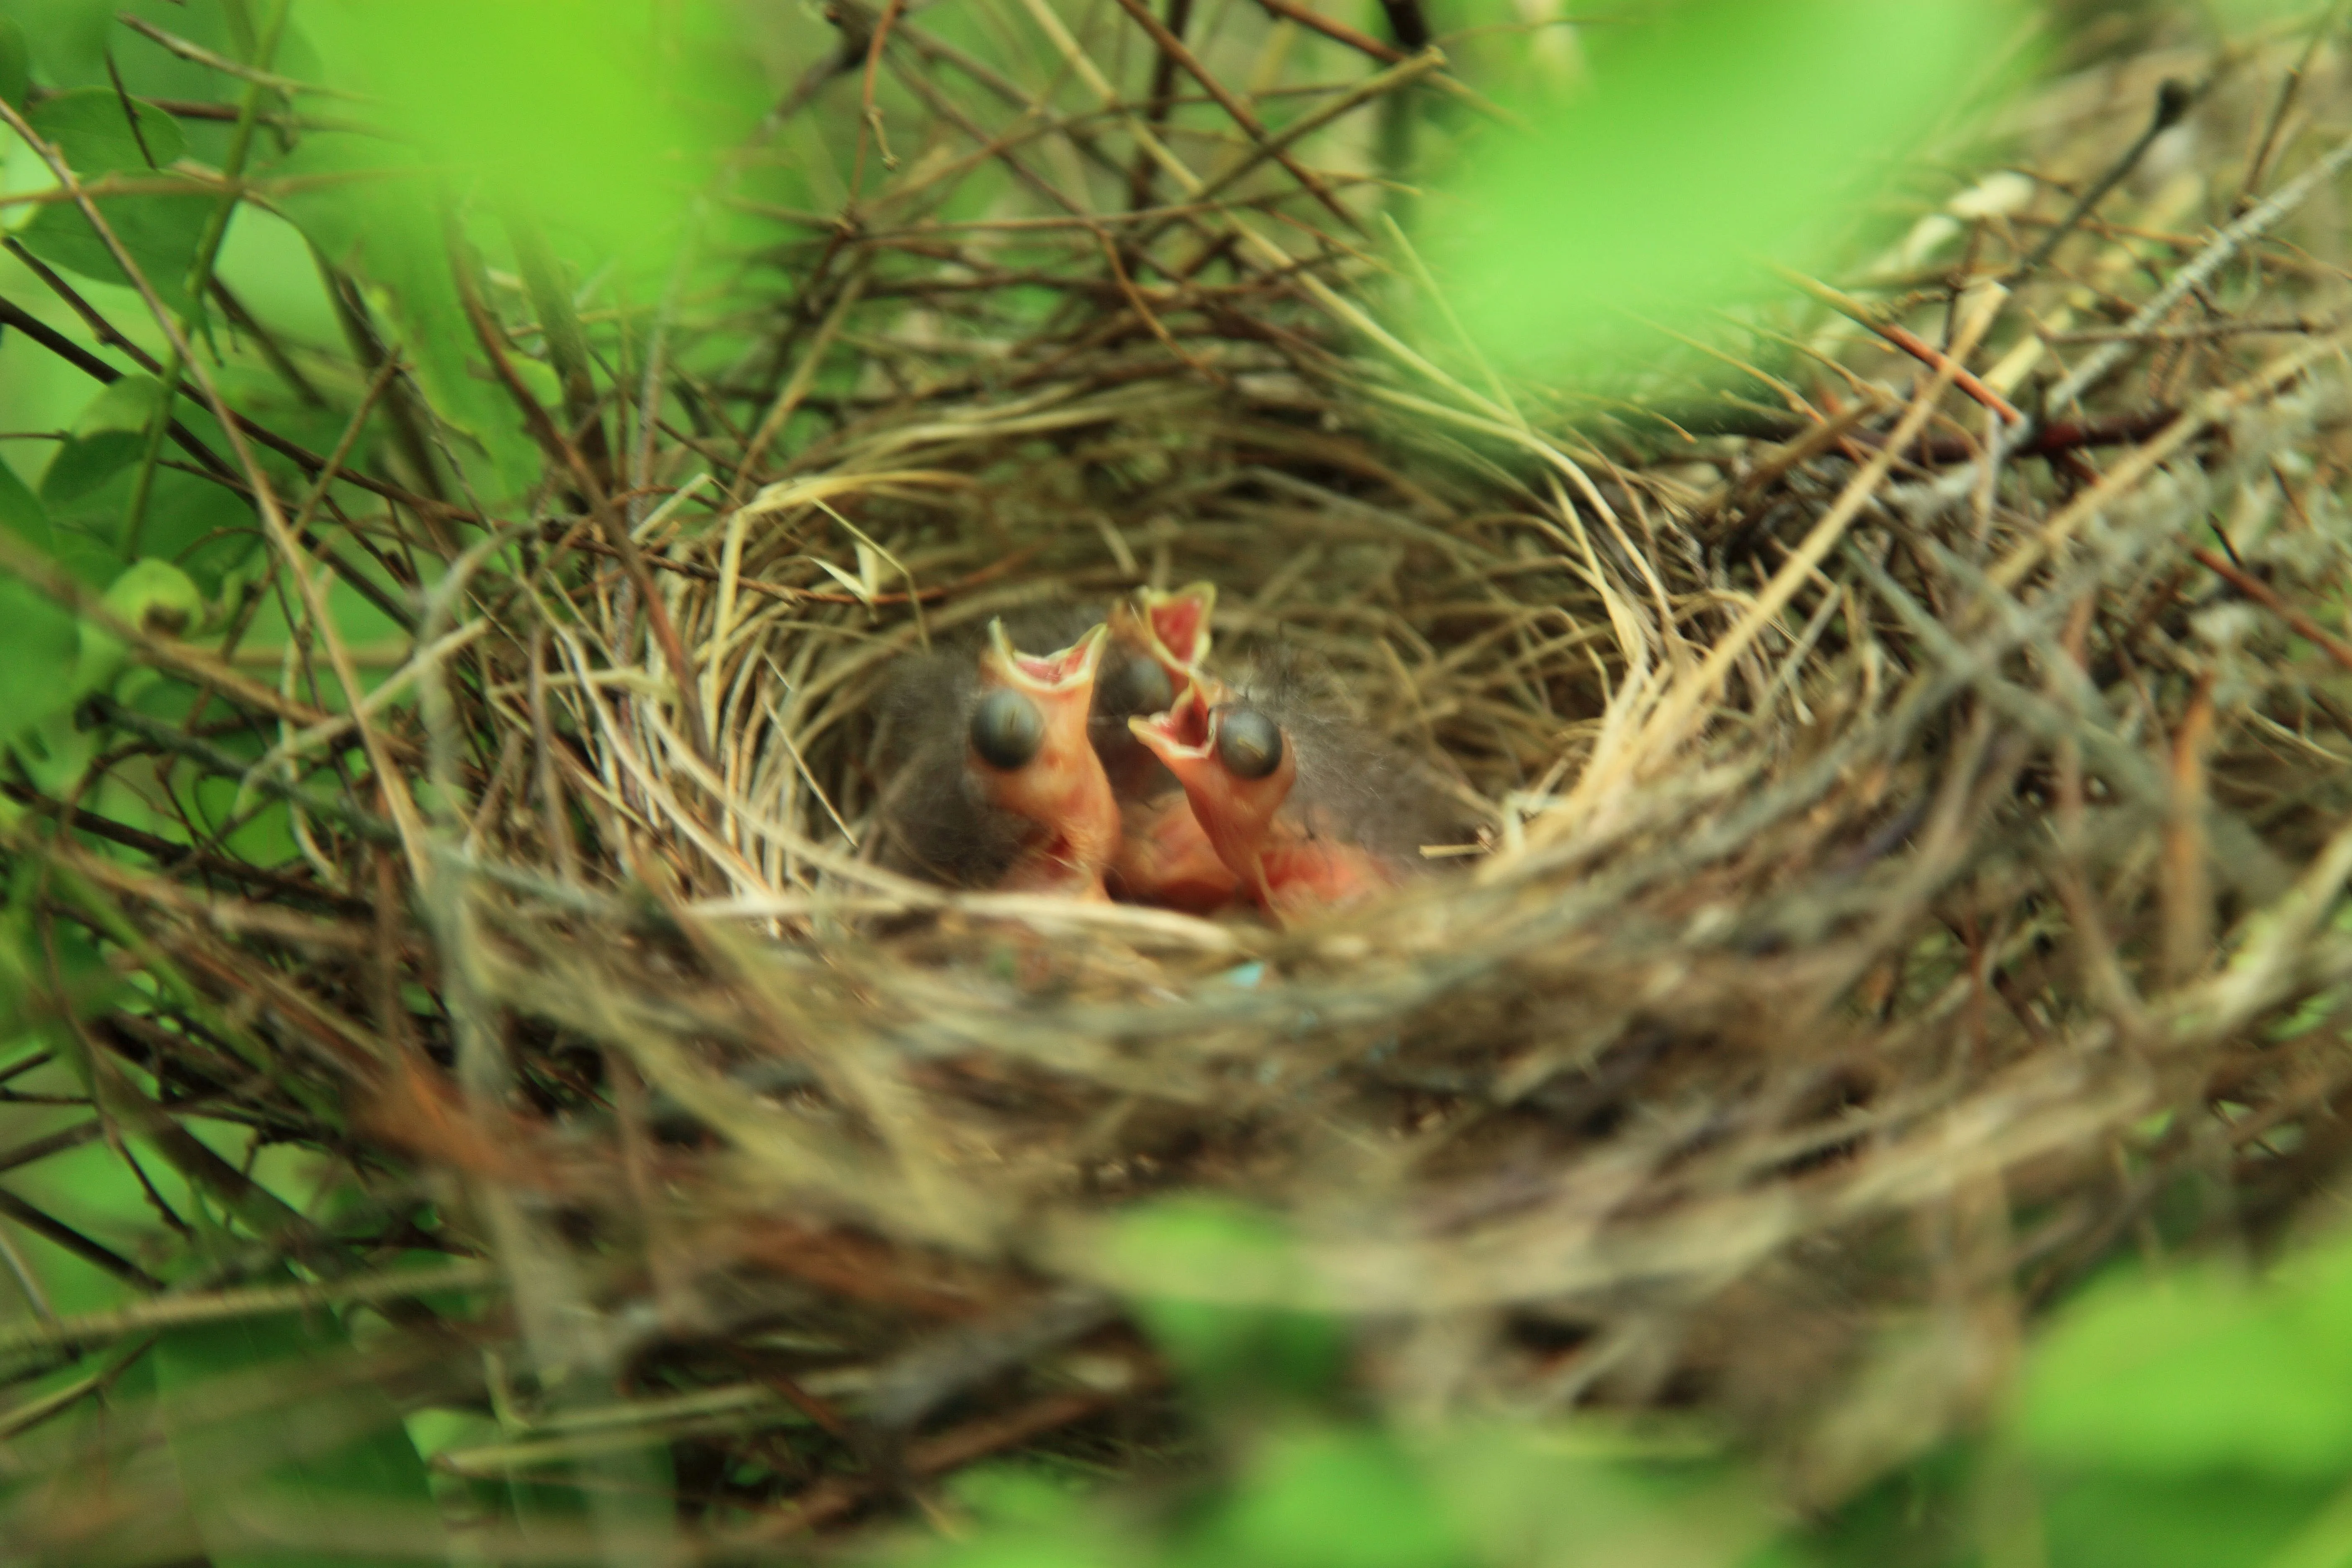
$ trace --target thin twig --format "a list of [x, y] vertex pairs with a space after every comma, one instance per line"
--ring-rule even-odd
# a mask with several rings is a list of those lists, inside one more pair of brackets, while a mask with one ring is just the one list
[[230, 77], [290, 95], [309, 95], [363, 103], [375, 101], [359, 94], [278, 75], [233, 60], [163, 29], [133, 14], [121, 11], [116, 17], [121, 24], [152, 40], [175, 56]]
[[2234, 587], [2237, 591], [2276, 614], [2294, 630], [2346, 670], [2352, 671], [2352, 647], [2317, 624], [2309, 616], [2291, 605], [2271, 586], [2207, 548], [2191, 548], [2189, 555]]
[[64, 1344], [95, 1342], [159, 1330], [310, 1310], [331, 1306], [381, 1302], [445, 1291], [496, 1289], [499, 1276], [493, 1264], [467, 1259], [424, 1268], [390, 1270], [312, 1284], [238, 1288], [183, 1295], [167, 1295], [130, 1308], [77, 1315], [30, 1327], [0, 1328], [0, 1355]]
[[2158, 86], [2151, 121], [2124, 154], [2078, 198], [2071, 209], [2052, 227], [2036, 247], [2001, 279], [2012, 289], [2042, 267], [2074, 229], [2136, 168], [2158, 137], [2180, 121], [2200, 94], [2183, 81], [2168, 78]]
[[[1169, 28], [1153, 16], [1145, 0], [1118, 0], [1118, 4], [1153, 40], [1160, 49], [1202, 87], [1226, 113], [1247, 133], [1263, 155], [1273, 159], [1335, 216], [1359, 234], [1367, 233], [1360, 219], [1340, 204], [1322, 182], [1276, 144], [1262, 121], [1219, 81]], [[1187, 194], [1198, 198], [1197, 187]]]
[[2122, 330], [2129, 336], [2090, 355], [2051, 389], [2045, 405], [2053, 412], [2063, 410], [2101, 384], [2132, 355], [2138, 336], [2158, 327], [2184, 299], [2213, 279], [2245, 245], [2289, 216], [2352, 163], [2352, 138], [2347, 138], [2278, 192], [2218, 233], [2199, 255], [2174, 273]]

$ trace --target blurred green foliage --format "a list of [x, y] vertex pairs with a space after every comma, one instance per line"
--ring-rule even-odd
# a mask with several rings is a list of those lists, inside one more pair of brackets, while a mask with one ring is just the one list
[[[256, 1550], [251, 1544], [250, 1516], [264, 1511], [289, 1536], [331, 1539], [349, 1533], [337, 1518], [406, 1507], [414, 1518], [430, 1518], [432, 1499], [426, 1471], [390, 1398], [377, 1386], [337, 1373], [349, 1340], [331, 1317], [287, 1315], [177, 1329], [162, 1335], [153, 1356], [153, 1378], [167, 1443], [190, 1500], [192, 1516], [213, 1568], [328, 1568], [351, 1559], [343, 1553]], [[390, 1568], [427, 1568], [448, 1562], [446, 1548], [430, 1555], [370, 1554], [368, 1561]]]
[[1496, 363], [1554, 380], [1587, 381], [1655, 346], [1651, 321], [1689, 330], [1711, 309], [1757, 291], [1762, 259], [1814, 268], [1851, 243], [1853, 218], [1934, 125], [2014, 73], [2024, 16], [2019, 6], [1989, 0], [1694, 0], [1643, 8], [1639, 25], [1589, 28], [1591, 85], [1563, 102], [1523, 106], [1535, 122], [1531, 134], [1488, 145], [1443, 178], [1420, 240], [1448, 301], [1480, 350]]
[[365, 94], [408, 162], [418, 153], [466, 182], [478, 181], [493, 201], [525, 200], [554, 232], [578, 237], [581, 259], [634, 256], [658, 269], [670, 265], [689, 205], [718, 171], [721, 150], [742, 141], [769, 104], [765, 82], [727, 42], [740, 20], [710, 0], [652, 6], [628, 0], [407, 0], [394, 7], [361, 0], [308, 0], [300, 18], [329, 79]]
[[[1315, 1565], [1318, 1568], [1449, 1568], [1454, 1564], [1648, 1565], [1652, 1568], [1935, 1568], [2031, 1560], [2063, 1568], [2313, 1568], [2352, 1562], [2352, 1457], [2343, 1393], [2352, 1345], [2352, 1239], [2336, 1237], [2300, 1254], [2263, 1282], [2225, 1261], [2116, 1272], [2061, 1313], [2032, 1347], [2013, 1396], [1985, 1426], [1814, 1518], [1795, 1518], [1722, 1436], [1667, 1420], [1586, 1417], [1549, 1425], [1388, 1428], [1349, 1407], [1335, 1361], [1319, 1389], [1297, 1376], [1304, 1363], [1267, 1348], [1314, 1336], [1278, 1313], [1148, 1297], [1136, 1311], [1187, 1374], [1182, 1384], [1221, 1439], [1215, 1473], [1148, 1491], [1088, 1489], [1034, 1460], [997, 1465], [961, 1478], [950, 1489], [975, 1534], [905, 1547], [908, 1562], [965, 1568], [1003, 1563]], [[1263, 1216], [1185, 1204], [1137, 1214], [1134, 1238], [1209, 1265], [1236, 1253], [1262, 1258], [1275, 1231]]]

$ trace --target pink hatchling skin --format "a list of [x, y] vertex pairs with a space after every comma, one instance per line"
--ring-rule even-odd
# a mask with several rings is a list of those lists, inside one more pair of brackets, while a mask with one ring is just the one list
[[1219, 860], [1236, 877], [1245, 893], [1277, 921], [1288, 923], [1322, 910], [1349, 904], [1399, 885], [1405, 879], [1402, 862], [1325, 829], [1311, 810], [1290, 809], [1298, 778], [1298, 737], [1291, 726], [1281, 726], [1282, 752], [1278, 764], [1263, 778], [1243, 778], [1227, 766], [1219, 742], [1225, 721], [1239, 708], [1213, 706], [1208, 693], [1196, 684], [1166, 715], [1130, 721], [1137, 734], [1176, 775], [1192, 813]]
[[1035, 703], [1044, 715], [1044, 737], [1034, 757], [1016, 768], [999, 769], [972, 749], [968, 762], [982, 797], [991, 805], [1033, 825], [1037, 831], [997, 883], [1002, 890], [1057, 892], [1104, 900], [1104, 872], [1119, 847], [1120, 816], [1106, 773], [1089, 736], [1088, 722], [1105, 637], [1099, 626], [1071, 647], [1050, 654], [1032, 655], [1014, 649], [999, 623], [992, 628], [992, 641], [981, 657], [981, 692], [1011, 689]]
[[[1242, 879], [1217, 856], [1175, 780], [1138, 735], [1125, 737], [1134, 762], [1114, 781], [1122, 786], [1122, 840], [1108, 879], [1115, 897], [1204, 915], [1245, 900]], [[1109, 623], [1113, 647], [1157, 666], [1178, 702], [1193, 688], [1222, 689], [1201, 668], [1211, 647], [1209, 623], [1214, 602], [1214, 586], [1202, 582], [1171, 594], [1145, 589], [1114, 607]]]

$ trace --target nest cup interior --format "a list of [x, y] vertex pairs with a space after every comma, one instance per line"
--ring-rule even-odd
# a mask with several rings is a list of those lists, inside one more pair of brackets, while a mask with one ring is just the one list
[[[1076, 397], [1057, 405], [1050, 432], [1019, 411], [975, 410], [949, 435], [890, 451], [890, 463], [927, 469], [924, 483], [860, 477], [855, 458], [826, 474], [829, 511], [779, 484], [735, 522], [675, 552], [720, 582], [688, 581], [676, 597], [680, 627], [714, 653], [703, 678], [718, 703], [729, 796], [746, 809], [713, 821], [737, 854], [697, 867], [698, 891], [749, 893], [856, 886], [834, 857], [874, 860], [890, 756], [875, 744], [890, 683], [907, 658], [930, 648], [971, 650], [990, 619], [1046, 609], [1098, 616], [1136, 585], [1217, 584], [1214, 665], [1235, 668], [1269, 651], [1314, 669], [1322, 693], [1444, 793], [1461, 848], [1501, 818], [1496, 801], [1551, 775], [1600, 705], [1601, 679], [1585, 650], [1608, 640], [1598, 601], [1549, 540], [1557, 528], [1435, 455], [1388, 450], [1368, 433], [1327, 431], [1313, 410], [1170, 392], [1152, 397]], [[724, 637], [710, 640], [726, 595], [722, 564], [740, 528], [740, 581], [804, 583], [814, 552], [835, 560], [852, 526], [875, 568], [871, 599], [828, 582], [830, 604], [737, 586]], [[824, 847], [824, 859], [795, 853], [795, 843]]]

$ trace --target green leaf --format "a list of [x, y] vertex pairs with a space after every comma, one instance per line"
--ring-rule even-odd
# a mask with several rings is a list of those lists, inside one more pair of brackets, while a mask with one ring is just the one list
[[1188, 1560], [1202, 1564], [1264, 1564], [1270, 1568], [1440, 1568], [1474, 1560], [1423, 1475], [1376, 1431], [1318, 1428], [1273, 1437], [1259, 1452], [1257, 1464], [1231, 1505], [1209, 1523]]
[[667, 255], [689, 196], [709, 177], [717, 148], [750, 128], [762, 109], [745, 71], [740, 23], [710, 0], [668, 5], [659, 24], [669, 39], [693, 44], [690, 79], [663, 79], [675, 50], [664, 50], [653, 14], [635, 0], [410, 0], [392, 7], [365, 0], [312, 0], [305, 8], [305, 25], [337, 81], [381, 99], [389, 120], [437, 162], [466, 169], [490, 189], [526, 194], [554, 228], [589, 236], [604, 248], [649, 244]]
[[2021, 1429], [2034, 1454], [2047, 1461], [2084, 1468], [2172, 1474], [2250, 1468], [2293, 1476], [2340, 1476], [2352, 1460], [2352, 1247], [2339, 1242], [2257, 1289], [2215, 1266], [2189, 1268], [2160, 1281], [2116, 1280], [2085, 1297], [2053, 1327], [2029, 1363]]
[[1454, 199], [1428, 205], [1429, 232], [1419, 239], [1448, 301], [1488, 355], [1510, 365], [1555, 371], [1655, 349], [1656, 337], [1629, 321], [1629, 312], [1683, 325], [1752, 286], [1759, 254], [1803, 266], [1821, 258], [1864, 179], [1917, 139], [1998, 52], [2014, 8], [1989, 0], [1685, 0], [1589, 32], [1592, 84], [1560, 106], [1528, 105], [1533, 132], [1483, 141], [1441, 184]]
[[150, 425], [162, 395], [162, 384], [152, 376], [142, 374], [129, 374], [108, 384], [84, 408], [75, 423], [75, 433], [86, 436], [111, 430], [143, 434]]
[[[75, 437], [53, 460], [52, 481], [42, 487], [60, 563], [101, 589], [123, 569], [119, 539], [141, 438], [129, 431]], [[142, 552], [178, 561], [209, 591], [218, 591], [222, 571], [262, 548], [252, 530], [250, 507], [237, 492], [205, 478], [167, 468], [156, 474]]]
[[129, 430], [108, 430], [87, 436], [78, 436], [59, 445], [43, 476], [40, 494], [42, 501], [52, 510], [68, 507], [96, 491], [136, 461], [143, 447], [143, 438]]
[[9, 752], [40, 791], [50, 795], [69, 795], [84, 786], [89, 777], [89, 767], [98, 755], [100, 737], [96, 731], [78, 727], [69, 708], [78, 690], [69, 676], [60, 681], [47, 711], [38, 721], [15, 734]]
[[1121, 1220], [1108, 1247], [1115, 1275], [1139, 1295], [1135, 1308], [1147, 1331], [1188, 1379], [1215, 1388], [1310, 1395], [1336, 1383], [1345, 1360], [1349, 1339], [1342, 1324], [1327, 1315], [1272, 1306], [1219, 1300], [1219, 1285], [1239, 1278], [1279, 1281], [1294, 1275], [1293, 1239], [1272, 1218], [1250, 1210], [1213, 1201], [1183, 1199], [1143, 1206]]
[[974, 1467], [950, 1477], [945, 1488], [959, 1504], [992, 1527], [1052, 1529], [1066, 1526], [1074, 1520], [1081, 1498], [1066, 1480], [1051, 1479], [1039, 1465], [1002, 1461]]
[[47, 513], [37, 498], [5, 460], [0, 460], [0, 523], [24, 542], [46, 552], [50, 548], [52, 534]]
[[[211, 195], [149, 195], [102, 198], [97, 203], [106, 222], [165, 305], [185, 312], [189, 301], [184, 285], [215, 201]], [[30, 251], [53, 265], [100, 283], [129, 287], [130, 279], [79, 207], [67, 204], [48, 204], [16, 236]]]
[[75, 699], [70, 678], [79, 651], [74, 616], [27, 584], [0, 575], [0, 742], [12, 741], [47, 717], [66, 708]]
[[[44, 789], [72, 787], [95, 750], [96, 737], [75, 727], [68, 712], [81, 697], [111, 682], [128, 652], [121, 640], [93, 624], [79, 621], [23, 583], [0, 578], [0, 737]], [[186, 574], [169, 562], [151, 558], [136, 563], [118, 575], [102, 600], [114, 615], [161, 635], [177, 636], [197, 625], [205, 609], [203, 597]], [[61, 625], [72, 627], [73, 656], [65, 658], [57, 633]]]
[[30, 49], [22, 28], [13, 16], [0, 15], [0, 100], [22, 110], [26, 102], [30, 78]]
[[1114, 1279], [1146, 1293], [1220, 1299], [1265, 1299], [1297, 1276], [1293, 1237], [1275, 1217], [1232, 1202], [1210, 1198], [1183, 1197], [1141, 1205], [1123, 1215], [1108, 1241], [1107, 1258]]
[[1544, 1428], [1503, 1424], [1455, 1426], [1413, 1450], [1427, 1480], [1482, 1563], [1644, 1563], [1653, 1568], [1729, 1568], [1759, 1553], [1787, 1521], [1776, 1499], [1749, 1473], [1721, 1458], [1702, 1433], [1585, 1420]]
[[[112, 171], [141, 172], [168, 168], [184, 153], [184, 139], [175, 118], [154, 106], [121, 97], [110, 88], [86, 88], [45, 99], [26, 115], [35, 132], [56, 144], [74, 171], [87, 180]], [[128, 101], [136, 116], [136, 130], [124, 106]]]
[[1751, 1555], [1738, 1559], [1739, 1568], [1979, 1568], [1983, 1560], [1974, 1548], [1985, 1483], [1973, 1448], [1956, 1443], [1936, 1451], [1877, 1482], [1831, 1514], [1808, 1519]]
[[928, 1551], [906, 1552], [892, 1560], [905, 1568], [1145, 1568], [1162, 1560], [1144, 1539], [1109, 1537], [1098, 1531], [1028, 1527], [988, 1530], [975, 1539], [940, 1543]]
[[[2039, 1487], [2049, 1563], [2070, 1568], [2263, 1568], [2283, 1560], [2283, 1549], [2304, 1530], [2337, 1488], [2337, 1481], [2238, 1471], [2155, 1480], [2143, 1473], [2104, 1473], [2045, 1479]], [[2315, 1560], [2340, 1563], [2340, 1552]]]
[[216, 831], [233, 820], [242, 819], [242, 825], [226, 837], [226, 847], [245, 863], [262, 866], [283, 865], [299, 858], [299, 845], [294, 835], [291, 808], [283, 800], [241, 798], [237, 781], [209, 777], [195, 781], [189, 792], [192, 816], [209, 831]]
[[322, 183], [288, 194], [282, 209], [330, 261], [373, 285], [371, 301], [394, 330], [398, 345], [417, 368], [417, 380], [439, 416], [475, 439], [488, 455], [490, 473], [468, 472], [476, 489], [501, 497], [521, 493], [538, 481], [541, 465], [537, 447], [523, 434], [520, 413], [502, 389], [472, 371], [477, 338], [463, 308], [446, 252], [441, 215], [421, 177], [387, 165], [383, 148], [350, 137], [313, 135], [272, 171], [278, 175], [364, 175], [359, 183]]
[[[215, 1568], [333, 1568], [360, 1557], [373, 1564], [446, 1564], [439, 1522], [425, 1468], [391, 1400], [362, 1373], [340, 1328], [331, 1319], [289, 1314], [171, 1331], [157, 1346], [156, 1374], [168, 1444], [191, 1505], [196, 1533]], [[352, 1520], [392, 1520], [407, 1538], [428, 1543], [423, 1552], [376, 1552], [352, 1536]], [[257, 1549], [255, 1522], [264, 1524], [270, 1548]]]
[[49, 81], [61, 86], [104, 80], [107, 35], [118, 0], [10, 0], [9, 9], [21, 22], [34, 58]]
[[162, 559], [145, 558], [128, 567], [109, 588], [102, 600], [106, 608], [127, 622], [160, 635], [179, 636], [194, 628], [203, 616], [203, 599], [194, 584], [178, 566]]
[[[155, 635], [177, 637], [194, 629], [203, 617], [204, 598], [188, 575], [172, 563], [150, 557], [136, 562], [120, 574], [102, 597], [105, 608], [127, 622]], [[96, 689], [112, 680], [128, 651], [124, 644], [92, 622], [80, 626], [80, 656], [74, 673], [74, 696]]]

